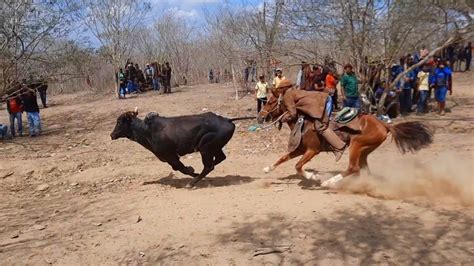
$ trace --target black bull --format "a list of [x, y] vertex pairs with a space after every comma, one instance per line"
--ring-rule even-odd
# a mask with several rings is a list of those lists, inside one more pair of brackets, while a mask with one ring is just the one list
[[[139, 119], [137, 109], [133, 112], [128, 112], [124, 113], [118, 117], [116, 125], [111, 135], [112, 140], [120, 138], [127, 138], [140, 144], [154, 154], [158, 159], [171, 165], [173, 169], [182, 173], [194, 177], [186, 187], [192, 187], [199, 181], [212, 171], [214, 167], [227, 158], [222, 149], [231, 140], [236, 126], [231, 121], [256, 118], [254, 117], [246, 117], [230, 119], [222, 117], [210, 112], [196, 115], [173, 117], [162, 117], [155, 113], [149, 113], [144, 120]], [[180, 160], [180, 156], [194, 152], [200, 152], [204, 168], [200, 174], [195, 173], [193, 168], [189, 166], [185, 166]]]

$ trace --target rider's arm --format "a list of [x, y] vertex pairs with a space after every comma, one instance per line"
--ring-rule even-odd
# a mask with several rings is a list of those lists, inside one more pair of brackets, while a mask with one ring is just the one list
[[291, 120], [295, 118], [297, 113], [295, 100], [294, 96], [290, 93], [287, 92], [283, 97], [283, 102], [287, 109], [288, 113], [285, 117], [284, 120], [287, 121]]

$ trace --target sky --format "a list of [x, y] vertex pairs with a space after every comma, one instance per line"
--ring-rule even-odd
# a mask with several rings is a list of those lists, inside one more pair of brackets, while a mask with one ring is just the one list
[[220, 5], [226, 5], [237, 8], [242, 7], [254, 7], [256, 8], [263, 3], [263, 0], [151, 0], [153, 10], [152, 14], [159, 14], [164, 11], [169, 11], [173, 12], [176, 16], [184, 18], [190, 20], [194, 20], [199, 21], [203, 19], [204, 10], [212, 11], [217, 9]]

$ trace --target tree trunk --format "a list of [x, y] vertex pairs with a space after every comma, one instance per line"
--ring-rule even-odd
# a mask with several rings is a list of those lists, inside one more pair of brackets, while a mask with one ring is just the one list
[[234, 64], [232, 62], [231, 65], [231, 69], [232, 77], [232, 81], [235, 92], [235, 99], [237, 100], [239, 99], [238, 90], [237, 82], [235, 74]]

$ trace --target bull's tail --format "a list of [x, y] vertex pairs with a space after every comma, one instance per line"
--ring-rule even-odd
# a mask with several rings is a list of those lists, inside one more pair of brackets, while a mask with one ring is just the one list
[[392, 137], [395, 142], [401, 153], [414, 152], [419, 150], [430, 145], [433, 141], [433, 133], [431, 129], [424, 124], [419, 122], [415, 122], [404, 122], [393, 125], [385, 125], [392, 135]]
[[248, 116], [250, 117], [246, 117], [230, 118], [228, 119], [230, 122], [242, 120], [256, 119], [258, 117], [254, 116]]

